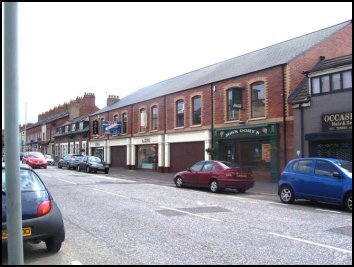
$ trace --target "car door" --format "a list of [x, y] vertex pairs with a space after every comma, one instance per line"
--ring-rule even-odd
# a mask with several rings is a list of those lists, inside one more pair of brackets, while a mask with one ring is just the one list
[[198, 183], [198, 177], [199, 173], [203, 166], [205, 162], [206, 161], [200, 161], [193, 165], [185, 174], [183, 178], [183, 180], [184, 184], [192, 186], [199, 186]]
[[310, 159], [303, 159], [295, 162], [292, 167], [292, 171], [290, 175], [291, 183], [291, 185], [297, 198], [306, 198], [311, 195], [311, 190], [313, 175], [314, 160]]
[[320, 201], [341, 202], [342, 195], [344, 183], [343, 177], [336, 177], [332, 174], [336, 172], [341, 174], [341, 171], [332, 163], [328, 161], [324, 160], [316, 160], [314, 174], [311, 188], [313, 197]]
[[209, 187], [209, 182], [210, 180], [213, 176], [213, 172], [215, 168], [214, 165], [214, 163], [210, 161], [207, 161], [203, 166], [200, 172], [198, 172], [198, 185], [204, 187]]

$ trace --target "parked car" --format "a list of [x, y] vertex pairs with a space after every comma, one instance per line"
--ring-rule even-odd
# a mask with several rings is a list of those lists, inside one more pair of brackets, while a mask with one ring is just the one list
[[209, 188], [211, 192], [217, 192], [226, 188], [235, 189], [242, 193], [251, 188], [252, 188], [255, 182], [253, 178], [251, 169], [232, 166], [232, 164], [228, 162], [218, 161], [200, 161], [195, 164], [190, 168], [185, 171], [180, 172], [175, 175], [174, 180], [177, 187], [189, 186], [196, 187], [202, 187]]
[[48, 164], [43, 154], [39, 152], [27, 152], [23, 155], [22, 159], [22, 163], [24, 163], [32, 167], [33, 168], [47, 168]]
[[96, 172], [101, 171], [105, 173], [106, 174], [108, 174], [109, 170], [109, 166], [106, 162], [102, 161], [99, 157], [93, 156], [84, 156], [80, 161], [78, 165], [77, 166], [77, 171], [85, 170], [88, 173], [93, 172], [98, 173]]
[[58, 168], [66, 167], [68, 170], [71, 169], [76, 169], [78, 164], [80, 160], [83, 156], [84, 155], [76, 154], [68, 154], [59, 160], [58, 164]]
[[20, 161], [22, 161], [23, 155], [24, 157], [25, 152], [20, 152]]
[[318, 158], [301, 158], [290, 161], [285, 168], [278, 183], [278, 192], [280, 199], [283, 203], [291, 204], [297, 199], [303, 199], [340, 204], [344, 206], [348, 211], [352, 212], [352, 162], [340, 159]]
[[53, 165], [51, 166], [55, 165], [55, 162], [51, 155], [45, 154], [47, 155], [44, 155], [46, 160], [48, 164], [49, 165]]
[[[46, 245], [48, 251], [55, 253], [59, 251], [65, 238], [65, 230], [61, 212], [53, 198], [36, 172], [32, 168], [24, 164], [20, 164], [20, 182], [22, 211], [22, 233], [24, 242], [30, 241], [35, 243], [43, 241]], [[6, 179], [5, 164], [2, 164], [2, 245], [6, 244], [8, 239], [6, 211]]]

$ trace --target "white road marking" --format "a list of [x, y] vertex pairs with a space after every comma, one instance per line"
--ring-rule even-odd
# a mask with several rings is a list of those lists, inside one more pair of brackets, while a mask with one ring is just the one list
[[314, 242], [298, 238], [296, 238], [284, 235], [278, 234], [277, 233], [267, 232], [271, 235], [273, 235], [284, 238], [301, 242], [309, 244], [326, 248], [339, 251], [344, 253], [348, 253], [352, 254], [352, 251], [335, 247]]
[[315, 210], [326, 212], [334, 213], [341, 214], [341, 212], [337, 211], [328, 210], [324, 209], [317, 209]]
[[129, 199], [131, 198], [123, 195], [122, 195], [114, 193], [107, 191], [102, 190], [95, 188], [89, 187], [93, 190], [98, 191], [109, 194], [124, 198]]
[[171, 210], [178, 212], [187, 214], [193, 216], [202, 218], [215, 221], [222, 222], [222, 220], [217, 219], [204, 216], [191, 213], [186, 211], [182, 211], [177, 209], [161, 206], [159, 207], [161, 208]]
[[[120, 178], [119, 177], [115, 178], [107, 177], [99, 175], [95, 175], [95, 177], [108, 180], [122, 181], [132, 183], [136, 183], [136, 181], [134, 181], [126, 179]], [[125, 175], [124, 177], [126, 177]]]
[[84, 265], [79, 261], [71, 261], [70, 264], [73, 265]]
[[68, 183], [73, 184], [78, 184], [70, 181], [69, 181], [61, 179], [58, 178], [58, 180]]

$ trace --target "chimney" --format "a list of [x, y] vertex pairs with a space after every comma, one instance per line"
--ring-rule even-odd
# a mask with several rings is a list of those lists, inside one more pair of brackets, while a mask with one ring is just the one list
[[113, 95], [109, 95], [107, 99], [107, 106], [108, 106], [119, 101], [119, 99], [120, 101], [119, 96]]

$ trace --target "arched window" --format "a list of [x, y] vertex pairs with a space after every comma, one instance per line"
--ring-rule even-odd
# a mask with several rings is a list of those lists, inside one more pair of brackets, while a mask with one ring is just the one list
[[243, 105], [242, 104], [242, 88], [236, 87], [228, 90], [227, 91], [227, 121], [239, 120], [240, 114], [239, 110], [242, 109]]
[[196, 96], [192, 98], [192, 113], [193, 111], [192, 118], [192, 125], [200, 125], [201, 123], [201, 96]]
[[254, 118], [261, 117], [265, 117], [265, 86], [264, 82], [256, 82], [251, 85], [251, 117]]
[[113, 118], [115, 124], [116, 123], [119, 121], [119, 114], [115, 114]]
[[158, 128], [158, 107], [156, 106], [152, 106], [151, 109], [151, 130], [157, 130]]
[[176, 103], [176, 127], [184, 127], [184, 101], [182, 100], [178, 100]]
[[104, 131], [103, 126], [104, 118], [101, 118], [100, 122], [102, 123], [100, 123], [101, 135], [104, 135]]
[[127, 120], [127, 114], [126, 112], [122, 114], [122, 134], [126, 134], [127, 132], [128, 121]]
[[145, 132], [147, 127], [147, 113], [145, 108], [144, 108], [140, 110], [140, 132]]

